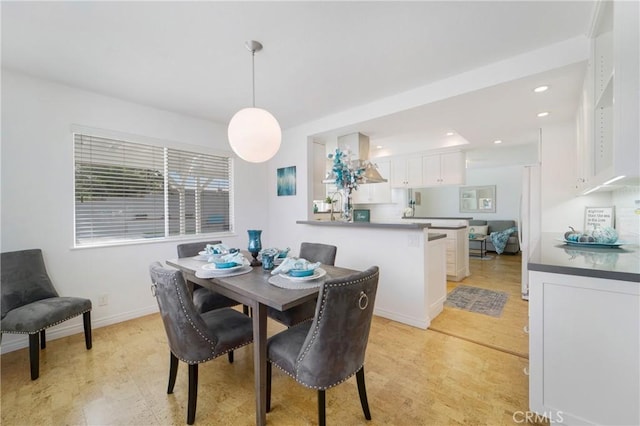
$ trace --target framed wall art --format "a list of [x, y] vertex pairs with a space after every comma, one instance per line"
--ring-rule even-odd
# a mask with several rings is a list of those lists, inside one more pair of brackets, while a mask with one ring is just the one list
[[615, 216], [615, 211], [613, 206], [608, 207], [585, 207], [584, 227], [584, 231], [594, 228], [595, 226], [604, 227], [611, 227], [613, 228], [615, 224], [614, 220]]
[[277, 196], [289, 196], [296, 195], [296, 166], [289, 166], [291, 167], [277, 168]]

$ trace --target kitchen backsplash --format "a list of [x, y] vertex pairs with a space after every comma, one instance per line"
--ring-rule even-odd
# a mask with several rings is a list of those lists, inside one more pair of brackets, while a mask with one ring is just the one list
[[620, 240], [625, 241], [633, 242], [637, 244], [640, 243], [640, 187], [629, 187], [617, 190], [612, 193], [613, 203], [615, 206], [615, 227], [618, 232]]

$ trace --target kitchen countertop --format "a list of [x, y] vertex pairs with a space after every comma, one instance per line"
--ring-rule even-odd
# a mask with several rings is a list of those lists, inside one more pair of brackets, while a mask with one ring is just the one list
[[458, 226], [431, 226], [430, 229], [447, 229], [449, 230], [464, 229], [468, 227], [464, 225], [460, 225]]
[[448, 236], [445, 234], [437, 233], [433, 233], [429, 232], [428, 235], [428, 241], [432, 241], [445, 238]]
[[636, 245], [623, 245], [618, 248], [609, 248], [574, 246], [568, 245], [560, 241], [564, 235], [552, 233], [543, 233], [537, 247], [533, 250], [528, 263], [529, 270], [562, 274], [628, 281], [640, 282], [640, 247]]
[[429, 223], [389, 223], [367, 222], [345, 222], [339, 221], [299, 220], [295, 223], [300, 224], [319, 226], [322, 226], [364, 228], [382, 228], [399, 229], [412, 230], [410, 229], [420, 230], [431, 227]]
[[428, 219], [447, 220], [473, 220], [473, 217], [423, 217], [419, 216], [405, 217], [403, 215], [402, 219], [410, 220], [411, 219]]

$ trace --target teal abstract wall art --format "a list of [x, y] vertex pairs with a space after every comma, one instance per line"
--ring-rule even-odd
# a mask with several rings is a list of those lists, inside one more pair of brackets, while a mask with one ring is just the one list
[[296, 166], [289, 166], [291, 167], [277, 168], [277, 196], [287, 196], [296, 195]]

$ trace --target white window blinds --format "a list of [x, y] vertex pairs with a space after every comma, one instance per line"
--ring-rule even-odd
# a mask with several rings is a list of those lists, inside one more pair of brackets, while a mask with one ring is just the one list
[[120, 242], [184, 235], [224, 232], [232, 230], [231, 209], [231, 158], [199, 153], [80, 134], [75, 134], [75, 246], [109, 244]]

